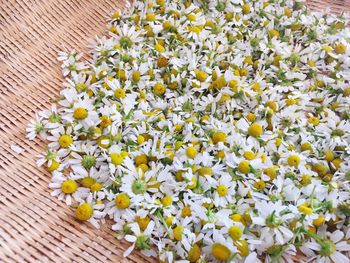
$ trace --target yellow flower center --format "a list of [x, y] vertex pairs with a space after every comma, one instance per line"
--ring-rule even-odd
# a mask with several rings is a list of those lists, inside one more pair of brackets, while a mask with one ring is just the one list
[[86, 118], [88, 116], [88, 112], [85, 108], [79, 107], [75, 109], [73, 113], [73, 117], [78, 120], [82, 120]]
[[191, 146], [186, 149], [186, 154], [188, 158], [193, 159], [196, 157], [197, 153], [197, 151], [195, 147]]
[[177, 180], [179, 182], [184, 181], [184, 177], [183, 176], [184, 171], [180, 170], [178, 170], [175, 175], [176, 182]]
[[346, 52], [347, 48], [344, 44], [341, 43], [337, 44], [334, 48], [335, 52], [338, 54], [344, 54]]
[[275, 140], [275, 144], [278, 148], [282, 143], [283, 142], [281, 138], [276, 138]]
[[169, 216], [168, 219], [167, 217], [165, 221], [168, 227], [171, 226], [172, 223], [174, 218], [173, 216]]
[[315, 67], [316, 65], [316, 63], [312, 60], [308, 60], [307, 64], [311, 67]]
[[140, 145], [144, 143], [146, 139], [145, 138], [143, 135], [138, 135], [137, 138], [137, 143]]
[[94, 178], [90, 177], [86, 177], [84, 178], [79, 182], [81, 183], [83, 187], [90, 188], [91, 188], [92, 185], [95, 184], [96, 180]]
[[250, 165], [249, 161], [245, 160], [241, 161], [238, 165], [238, 170], [242, 173], [246, 174], [249, 173], [250, 169]]
[[328, 168], [324, 165], [321, 163], [317, 163], [313, 165], [312, 170], [316, 172], [317, 174], [318, 172], [318, 175], [322, 177], [323, 176], [327, 174], [328, 170]]
[[158, 189], [159, 191], [160, 185], [161, 183], [157, 181], [157, 179], [153, 177], [151, 178], [150, 179], [148, 183], [148, 187], [152, 189], [155, 188], [153, 189]]
[[93, 208], [89, 203], [85, 202], [77, 207], [76, 212], [76, 218], [81, 221], [85, 221], [90, 219], [92, 217], [93, 213]]
[[219, 196], [221, 197], [226, 196], [228, 192], [228, 188], [224, 185], [219, 185], [216, 190]]
[[337, 158], [333, 160], [332, 163], [332, 164], [335, 168], [337, 171], [339, 169], [341, 164], [343, 161], [342, 159], [338, 158]]
[[242, 215], [235, 213], [237, 214], [234, 214], [230, 215], [230, 217], [233, 221], [238, 222], [243, 222], [243, 219]]
[[66, 194], [71, 194], [75, 192], [77, 190], [78, 186], [76, 182], [77, 181], [71, 180], [67, 180], [62, 183], [61, 188], [62, 192]]
[[212, 168], [208, 167], [203, 167], [199, 169], [198, 170], [198, 174], [201, 176], [206, 176], [204, 175], [210, 176], [214, 175], [213, 174]]
[[314, 126], [317, 126], [319, 123], [319, 119], [316, 117], [310, 117], [308, 120], [308, 122]]
[[254, 187], [258, 190], [262, 190], [264, 189], [266, 185], [264, 181], [260, 180], [259, 180], [255, 182], [254, 183]]
[[244, 4], [242, 7], [242, 11], [244, 15], [245, 13], [245, 15], [250, 13], [251, 11], [250, 5], [248, 4]]
[[183, 218], [191, 216], [191, 210], [189, 206], [184, 206], [181, 211], [181, 215]]
[[318, 227], [322, 225], [325, 221], [325, 220], [324, 216], [320, 215], [319, 214], [318, 218], [314, 219], [313, 221], [313, 225], [316, 227]]
[[112, 164], [117, 165], [121, 165], [124, 159], [124, 158], [121, 154], [117, 153], [114, 153], [110, 154], [110, 156]]
[[280, 34], [277, 30], [273, 29], [271, 31], [270, 29], [268, 33], [270, 37], [271, 38], [275, 38], [273, 37], [279, 38]]
[[146, 14], [146, 20], [149, 21], [155, 21], [155, 17], [156, 18], [154, 13], [150, 13]]
[[297, 167], [300, 163], [300, 157], [297, 155], [291, 155], [289, 156], [287, 161], [289, 166], [292, 166]]
[[93, 183], [95, 184], [92, 184], [90, 188], [91, 192], [96, 192], [101, 190], [103, 186], [101, 183], [97, 182]]
[[230, 88], [233, 92], [237, 92], [238, 90], [238, 81], [236, 80], [230, 80], [228, 84]]
[[140, 79], [140, 72], [138, 71], [134, 71], [132, 74], [132, 80], [136, 82], [138, 82]]
[[67, 148], [73, 143], [73, 139], [70, 135], [64, 134], [63, 136], [62, 134], [59, 138], [59, 145], [63, 148]]
[[143, 174], [144, 173], [149, 170], [149, 168], [147, 164], [140, 164], [137, 168], [142, 170]]
[[258, 82], [254, 82], [252, 86], [252, 90], [256, 92], [260, 92], [261, 90], [260, 84]]
[[301, 151], [308, 151], [312, 152], [312, 147], [310, 143], [304, 142], [306, 143], [302, 143], [301, 146]]
[[188, 29], [190, 31], [197, 34], [197, 35], [203, 30], [198, 26], [189, 26]]
[[227, 261], [229, 258], [231, 254], [231, 251], [224, 245], [220, 243], [214, 243], [212, 247], [212, 254], [217, 260], [222, 261]]
[[256, 119], [256, 115], [253, 113], [248, 113], [246, 117], [249, 122], [254, 122]]
[[226, 133], [222, 132], [215, 132], [214, 134], [213, 132], [212, 139], [215, 144], [216, 144], [220, 142], [224, 142], [225, 144], [227, 136]]
[[284, 15], [288, 17], [291, 17], [292, 15], [292, 10], [290, 8], [286, 7], [284, 9]]
[[162, 7], [163, 5], [164, 7], [165, 1], [166, 0], [156, 0], [156, 4], [157, 4]]
[[120, 13], [121, 12], [117, 11], [112, 15], [112, 19], [116, 19], [120, 18]]
[[187, 15], [187, 19], [192, 22], [196, 21], [196, 15], [192, 13], [191, 13]]
[[125, 90], [121, 88], [119, 88], [115, 90], [114, 94], [116, 98], [120, 99], [125, 98], [126, 94]]
[[276, 102], [272, 101], [268, 101], [267, 103], [266, 101], [266, 106], [270, 108], [272, 111], [276, 112], [278, 109], [278, 104]]
[[243, 232], [240, 227], [236, 226], [233, 226], [229, 228], [228, 232], [229, 236], [234, 240], [232, 241], [238, 241], [241, 237], [243, 234]]
[[333, 161], [334, 159], [334, 155], [332, 151], [328, 150], [326, 150], [325, 153], [325, 160], [329, 162]]
[[227, 21], [231, 21], [233, 19], [234, 15], [235, 14], [231, 12], [227, 12], [225, 15], [225, 18]]
[[143, 218], [137, 217], [136, 216], [136, 221], [138, 224], [142, 232], [143, 231], [147, 228], [147, 227], [150, 221], [150, 217], [148, 216], [147, 216]]
[[222, 94], [221, 99], [220, 97], [219, 103], [223, 103], [228, 101], [232, 98], [231, 97], [230, 95], [225, 93], [226, 94]]
[[206, 73], [207, 72], [196, 70], [195, 73], [197, 80], [201, 81], [199, 82], [204, 82], [208, 77]]
[[250, 151], [245, 151], [243, 155], [245, 159], [250, 160], [256, 159], [255, 158], [256, 156], [254, 152]]
[[100, 117], [100, 125], [102, 128], [106, 128], [107, 127], [111, 124], [111, 120], [108, 116], [104, 115]]
[[191, 248], [188, 253], [188, 258], [187, 258], [191, 263], [196, 262], [198, 261], [201, 255], [201, 251], [199, 246], [196, 244], [194, 244]]
[[268, 176], [269, 176], [271, 180], [275, 179], [277, 176], [277, 168], [279, 167], [274, 166], [270, 166], [272, 167], [269, 167], [265, 169], [264, 168], [264, 173]]
[[225, 157], [225, 152], [222, 150], [221, 150], [217, 152], [216, 157], [219, 159], [224, 159]]
[[[222, 89], [227, 84], [225, 79], [224, 76], [222, 76], [218, 78], [213, 82], [213, 88], [218, 89]], [[215, 73], [217, 72], [215, 71], [214, 71]]]
[[346, 97], [350, 96], [350, 87], [348, 87], [343, 90], [343, 95]]
[[312, 208], [308, 207], [308, 206], [306, 203], [301, 205], [298, 207], [299, 212], [300, 212], [306, 215], [311, 215], [313, 211], [312, 212]]
[[84, 91], [87, 90], [88, 86], [86, 84], [82, 83], [79, 83], [75, 85], [76, 90], [80, 91]]
[[239, 252], [239, 255], [243, 257], [245, 257], [249, 255], [250, 253], [248, 243], [246, 240], [241, 240], [236, 242], [235, 243], [235, 244]]
[[178, 132], [182, 130], [183, 126], [184, 125], [179, 124], [175, 124], [174, 127], [176, 132]]
[[148, 162], [148, 158], [146, 154], [142, 154], [137, 156], [136, 156], [134, 161], [135, 161], [136, 166], [138, 166], [142, 164], [147, 164]]
[[108, 137], [103, 135], [99, 137], [97, 141], [97, 143], [100, 147], [105, 149], [109, 147], [110, 145], [110, 141]]
[[305, 174], [304, 173], [301, 177], [300, 182], [303, 186], [305, 186], [311, 183], [311, 177], [309, 175]]
[[166, 57], [160, 56], [157, 61], [157, 66], [160, 68], [167, 66], [168, 63], [168, 59]]
[[172, 203], [172, 197], [169, 195], [167, 195], [163, 197], [161, 201], [161, 202], [163, 205], [163, 206], [167, 207], [171, 205]]
[[161, 45], [159, 43], [155, 45], [154, 49], [159, 52], [161, 53], [165, 51], [165, 48]]
[[163, 26], [164, 31], [165, 30], [169, 30], [172, 26], [171, 22], [167, 21], [165, 21], [162, 26]]
[[48, 168], [49, 171], [51, 172], [55, 170], [59, 167], [60, 163], [54, 160], [53, 161], [52, 159], [51, 164]]
[[155, 83], [154, 89], [154, 93], [159, 96], [163, 95], [164, 94], [166, 90], [165, 86], [161, 83], [157, 83], [156, 85]]
[[125, 209], [129, 207], [130, 205], [130, 200], [129, 196], [125, 193], [121, 193], [116, 196], [115, 202], [116, 206], [120, 209]]
[[182, 240], [183, 228], [183, 226], [181, 225], [178, 226], [173, 229], [173, 235], [175, 240], [180, 241]]
[[256, 137], [260, 137], [262, 135], [263, 131], [263, 129], [261, 125], [257, 123], [253, 123], [253, 125], [252, 123], [248, 129], [248, 132], [250, 136]]
[[323, 46], [322, 48], [326, 53], [330, 53], [332, 51], [332, 47], [331, 47], [327, 45]]

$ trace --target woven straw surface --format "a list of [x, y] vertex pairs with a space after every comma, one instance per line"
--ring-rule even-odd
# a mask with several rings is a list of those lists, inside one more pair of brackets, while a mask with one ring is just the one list
[[[151, 262], [155, 260], [145, 258], [139, 253], [133, 254], [127, 259], [123, 259], [122, 255], [128, 244], [117, 241], [113, 236], [108, 224], [98, 230], [87, 224], [78, 223], [74, 218], [73, 211], [63, 203], [50, 196], [49, 182], [50, 176], [46, 169], [36, 167], [35, 156], [45, 149], [45, 141], [28, 142], [25, 138], [25, 126], [37, 111], [47, 108], [52, 100], [57, 97], [63, 80], [59, 63], [56, 59], [58, 51], [65, 47], [87, 52], [88, 46], [95, 36], [104, 32], [107, 17], [123, 5], [122, 1], [100, 0], [0, 0], [0, 262], [143, 262]], [[329, 1], [317, 0], [308, 2], [312, 8], [320, 10], [328, 6], [333, 12], [350, 11], [350, 0]], [[18, 155], [10, 149], [10, 144], [17, 144], [26, 150]]]

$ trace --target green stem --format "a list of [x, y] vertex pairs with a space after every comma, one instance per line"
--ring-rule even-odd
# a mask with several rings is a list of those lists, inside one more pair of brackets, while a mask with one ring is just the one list
[[170, 234], [171, 233], [169, 228], [165, 220], [160, 211], [160, 209], [158, 209], [156, 213], [157, 216], [160, 220], [166, 229], [168, 234], [169, 236]]

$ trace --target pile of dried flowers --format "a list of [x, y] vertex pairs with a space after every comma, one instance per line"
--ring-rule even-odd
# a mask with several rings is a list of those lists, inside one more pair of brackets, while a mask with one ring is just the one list
[[126, 8], [124, 13], [116, 12], [109, 24], [109, 35], [98, 39], [93, 49], [92, 62], [81, 62], [81, 54], [75, 51], [59, 54], [64, 74], [67, 78], [57, 104], [39, 114], [27, 129], [30, 140], [38, 135], [49, 141], [48, 150], [39, 157], [38, 165], [45, 164], [52, 173], [52, 194], [75, 208], [77, 219], [91, 222], [96, 228], [106, 215], [113, 219], [116, 236], [132, 243], [125, 255], [137, 248], [147, 255], [158, 257], [162, 262], [258, 262], [262, 258], [266, 261], [293, 261], [298, 253], [318, 262], [349, 262], [350, 238], [350, 83], [350, 33], [343, 18], [308, 11], [302, 2], [279, 0], [260, 1], [226, 0], [205, 1], [145, 0], [134, 2]]

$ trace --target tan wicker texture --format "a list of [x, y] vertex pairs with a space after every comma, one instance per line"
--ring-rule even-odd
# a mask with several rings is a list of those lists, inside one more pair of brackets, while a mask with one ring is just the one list
[[[142, 257], [140, 253], [133, 254], [127, 259], [122, 259], [123, 250], [129, 245], [116, 241], [108, 225], [103, 226], [100, 231], [87, 224], [78, 223], [74, 218], [73, 212], [65, 204], [50, 196], [49, 184], [50, 174], [43, 168], [38, 168], [35, 163], [36, 155], [45, 149], [45, 142], [36, 141], [36, 144], [25, 139], [25, 126], [37, 111], [48, 107], [58, 94], [63, 80], [59, 63], [56, 59], [58, 51], [65, 47], [87, 52], [88, 46], [96, 35], [103, 33], [108, 15], [123, 5], [122, 1], [109, 0], [0, 0], [0, 262], [148, 262], [156, 261]], [[350, 11], [350, 0], [329, 1], [317, 0], [308, 2], [312, 8], [322, 9], [329, 5], [334, 12]], [[24, 148], [24, 152], [18, 155], [10, 149], [10, 144], [16, 144]]]

